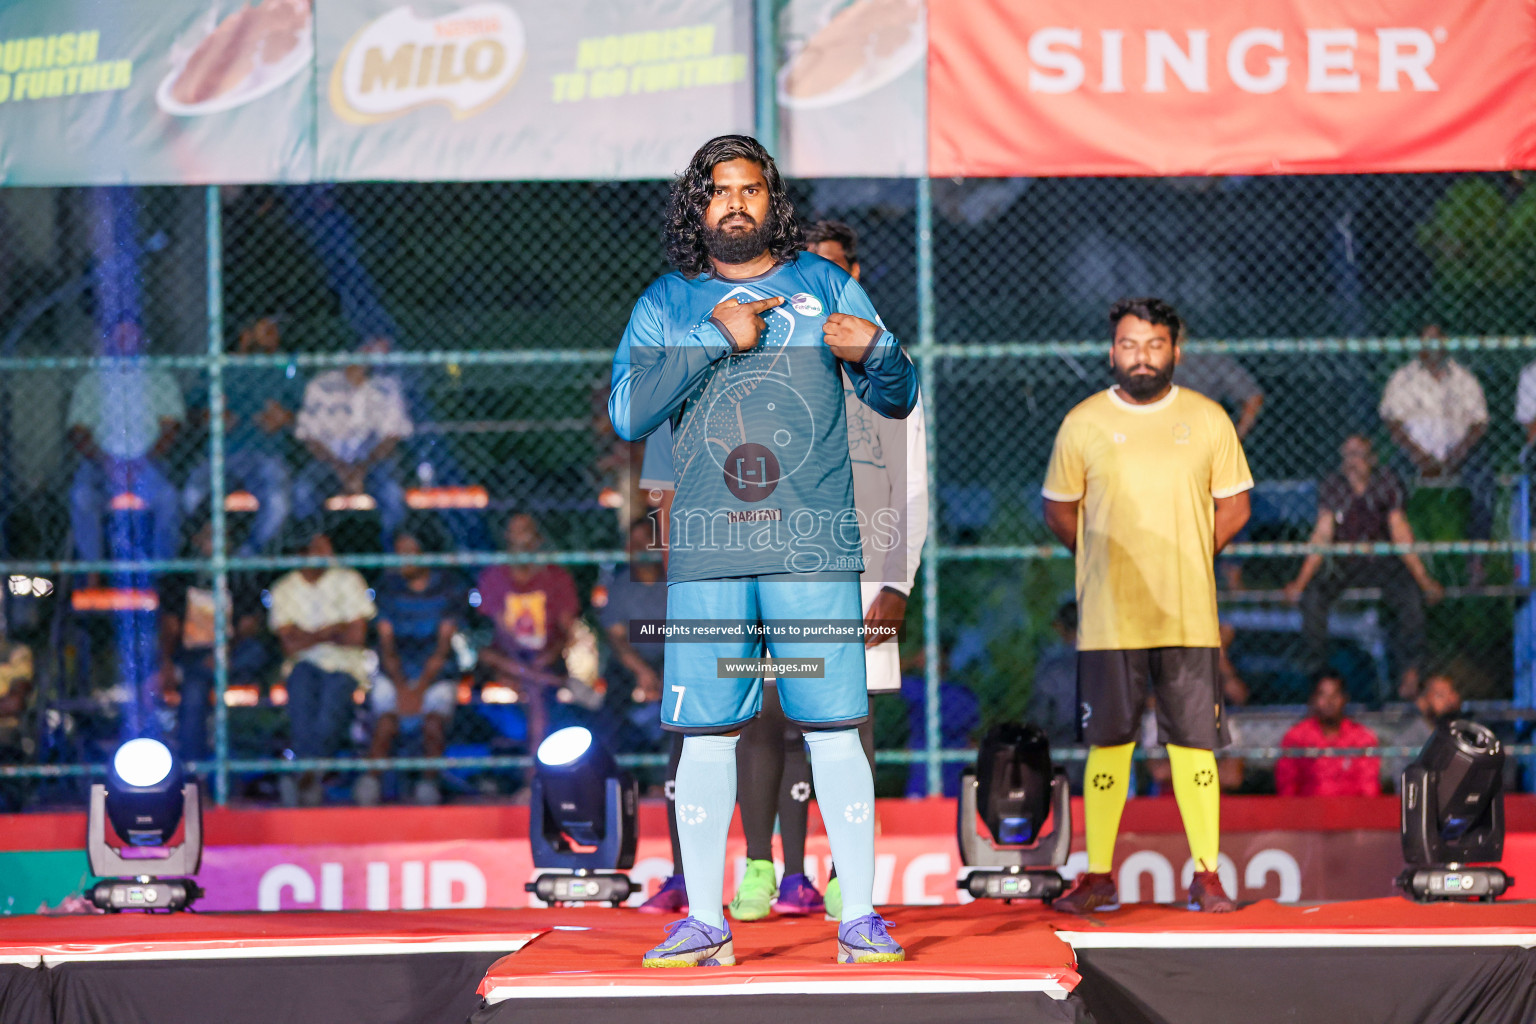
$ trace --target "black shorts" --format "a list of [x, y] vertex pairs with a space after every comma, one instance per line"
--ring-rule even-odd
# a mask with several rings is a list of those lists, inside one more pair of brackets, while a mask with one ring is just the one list
[[1219, 648], [1170, 647], [1153, 649], [1080, 651], [1077, 655], [1078, 738], [1091, 746], [1116, 746], [1136, 741], [1149, 690], [1155, 698], [1160, 743], [1213, 751], [1228, 742], [1223, 718], [1220, 685]]

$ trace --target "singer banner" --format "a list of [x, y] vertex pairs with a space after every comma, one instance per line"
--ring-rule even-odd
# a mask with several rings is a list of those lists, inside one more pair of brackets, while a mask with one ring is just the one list
[[1513, 0], [1285, 0], [1216, 3], [1209, 0], [929, 0], [929, 173], [935, 177], [1411, 172], [1536, 167], [1536, 5]]

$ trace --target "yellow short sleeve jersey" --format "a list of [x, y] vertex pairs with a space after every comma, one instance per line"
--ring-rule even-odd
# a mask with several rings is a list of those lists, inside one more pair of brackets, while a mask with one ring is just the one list
[[1080, 502], [1077, 530], [1076, 589], [1079, 608], [1078, 650], [1122, 650], [1167, 647], [1216, 647], [1220, 645], [1214, 573], [1214, 499], [1232, 496], [1254, 486], [1250, 471], [1230, 417], [1218, 404], [1197, 393], [1175, 386], [1167, 397], [1149, 406], [1127, 403], [1113, 387], [1082, 402], [1067, 415], [1057, 435], [1042, 492], [1047, 499]]

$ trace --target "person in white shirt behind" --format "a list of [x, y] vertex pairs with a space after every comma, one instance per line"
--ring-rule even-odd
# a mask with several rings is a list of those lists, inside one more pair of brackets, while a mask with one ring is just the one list
[[[882, 417], [858, 400], [845, 377], [846, 418], [864, 565], [860, 583], [865, 626], [891, 632], [903, 622], [928, 529], [927, 444], [922, 398], [905, 421]], [[748, 846], [748, 870], [729, 909], [736, 920], [758, 920], [772, 910], [789, 917], [822, 911], [837, 917], [843, 908], [834, 869], [824, 901], [804, 873], [804, 851], [812, 776], [800, 731], [785, 720], [772, 687], [765, 687], [762, 716], [748, 724], [737, 747], [740, 808]], [[838, 221], [821, 221], [806, 229], [807, 250], [839, 265], [857, 280], [861, 272], [854, 229]], [[867, 690], [872, 694], [901, 692], [900, 655], [896, 635], [870, 633], [865, 642]], [[778, 820], [784, 856], [783, 876], [775, 889], [771, 845], [775, 816]], [[859, 729], [861, 743], [874, 771], [873, 709]]]
[[[1475, 375], [1445, 352], [1445, 334], [1437, 323], [1430, 322], [1421, 331], [1422, 348], [1417, 358], [1394, 371], [1384, 390], [1378, 411], [1403, 459], [1415, 470], [1401, 473], [1406, 480], [1429, 486], [1460, 483], [1470, 494], [1472, 506], [1467, 539], [1490, 540], [1493, 520], [1494, 480], [1485, 439], [1489, 418], [1484, 390]], [[1471, 568], [1473, 586], [1481, 582], [1481, 559], [1474, 555]]]
[[[285, 659], [287, 702], [290, 724], [290, 749], [296, 759], [334, 756], [350, 719], [356, 689], [368, 683], [378, 660], [366, 647], [368, 623], [378, 614], [365, 579], [355, 569], [333, 566], [295, 569], [277, 580], [270, 590], [269, 628], [279, 637]], [[323, 798], [321, 779], [315, 772], [306, 772], [296, 779], [292, 772], [279, 776], [283, 805], [319, 806]], [[301, 528], [302, 555], [328, 559], [335, 554], [330, 538], [317, 520]]]
[[[307, 385], [295, 433], [312, 457], [311, 463], [298, 473], [294, 486], [294, 514], [301, 518], [317, 516], [326, 500], [333, 496], [370, 496], [378, 506], [385, 549], [404, 522], [406, 511], [405, 496], [395, 452], [399, 442], [415, 432], [399, 377], [375, 373], [366, 364], [358, 363], [320, 374]], [[388, 353], [391, 341], [383, 336], [370, 339], [358, 350], [365, 353]]]
[[1536, 362], [1532, 362], [1523, 368], [1518, 379], [1515, 413], [1515, 419], [1523, 429], [1525, 447], [1536, 446]]

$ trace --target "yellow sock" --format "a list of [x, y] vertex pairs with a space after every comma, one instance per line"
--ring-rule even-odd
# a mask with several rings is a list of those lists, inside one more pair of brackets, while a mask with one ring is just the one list
[[1111, 871], [1116, 837], [1129, 786], [1131, 761], [1134, 743], [1108, 747], [1090, 747], [1085, 771], [1084, 792], [1085, 834], [1088, 857], [1088, 872], [1107, 873]]
[[1173, 786], [1193, 858], [1201, 871], [1217, 870], [1219, 849], [1219, 811], [1220, 789], [1216, 762], [1212, 751], [1168, 744], [1166, 748], [1169, 756]]

